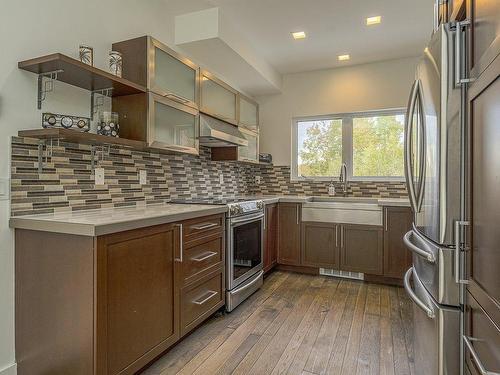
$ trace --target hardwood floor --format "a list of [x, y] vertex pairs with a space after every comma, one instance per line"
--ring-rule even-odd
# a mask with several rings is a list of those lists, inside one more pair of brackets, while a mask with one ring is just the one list
[[281, 272], [274, 272], [265, 281], [264, 286], [230, 314], [218, 314], [202, 325], [189, 336], [145, 370], [142, 375], [199, 374], [332, 374], [338, 375], [365, 374], [398, 375], [413, 374], [412, 325], [412, 307], [403, 289], [348, 280]]

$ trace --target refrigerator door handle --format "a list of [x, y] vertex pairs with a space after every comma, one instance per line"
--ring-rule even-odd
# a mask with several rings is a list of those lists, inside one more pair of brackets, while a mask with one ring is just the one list
[[[430, 263], [435, 263], [436, 259], [432, 251], [431, 252], [428, 248], [425, 250], [418, 247], [411, 242], [411, 238], [414, 234], [413, 230], [409, 230], [403, 237], [403, 241], [408, 248], [413, 252], [419, 256], [425, 259]], [[423, 247], [426, 247], [425, 243]]]
[[462, 39], [463, 28], [469, 27], [471, 21], [467, 19], [467, 20], [456, 22], [455, 27], [456, 36], [455, 37], [455, 84], [457, 87], [461, 85], [473, 82], [475, 78], [469, 77], [462, 77], [462, 64], [464, 63], [466, 55], [463, 53], [462, 44], [463, 44]]
[[[426, 154], [426, 133], [424, 108], [420, 108], [419, 110], [420, 122], [419, 120], [420, 128], [420, 145], [418, 158], [419, 164], [419, 173], [418, 190], [415, 195], [416, 201], [416, 212], [420, 212], [423, 200], [424, 194], [423, 188], [424, 184], [426, 162], [425, 158]], [[415, 102], [423, 106], [423, 101], [421, 85], [419, 85], [417, 94], [418, 101]]]
[[410, 298], [414, 303], [426, 313], [429, 318], [433, 319], [435, 318], [435, 314], [433, 309], [429, 308], [425, 303], [421, 301], [418, 297], [413, 291], [410, 284], [410, 279], [413, 273], [413, 267], [412, 267], [407, 270], [407, 271], [404, 276], [404, 287]]
[[488, 371], [484, 366], [473, 346], [471, 341], [481, 341], [477, 339], [469, 336], [463, 335], [463, 341], [465, 345], [470, 353], [473, 360], [477, 366], [481, 374], [482, 375], [500, 375], [500, 373], [496, 372]]
[[407, 108], [407, 112], [405, 118], [405, 142], [404, 146], [405, 152], [405, 175], [407, 187], [409, 194], [410, 203], [414, 212], [417, 212], [417, 205], [414, 186], [413, 183], [413, 176], [411, 162], [411, 134], [414, 111], [418, 93], [419, 85], [419, 80], [415, 80], [412, 87]]
[[[455, 280], [457, 284], [468, 284], [468, 280], [464, 279], [462, 275], [461, 268], [460, 256], [462, 251], [461, 246], [461, 227], [470, 225], [469, 221], [456, 221], [455, 224]], [[463, 271], [465, 271], [465, 261], [464, 263]]]

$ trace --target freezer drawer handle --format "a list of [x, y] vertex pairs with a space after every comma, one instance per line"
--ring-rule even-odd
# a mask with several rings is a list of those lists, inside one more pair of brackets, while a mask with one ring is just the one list
[[421, 301], [413, 291], [410, 285], [410, 279], [413, 273], [413, 267], [410, 267], [405, 274], [404, 279], [404, 287], [409, 296], [413, 301], [418, 306], [425, 312], [429, 318], [434, 319], [435, 315], [434, 311]]
[[436, 260], [434, 254], [430, 251], [421, 249], [412, 243], [410, 239], [413, 234], [413, 230], [411, 230], [405, 234], [403, 238], [403, 240], [405, 244], [411, 251], [424, 258], [429, 262], [434, 264]]
[[472, 341], [482, 341], [480, 340], [469, 336], [463, 335], [463, 340], [472, 357], [473, 360], [477, 366], [481, 374], [482, 375], [500, 375], [500, 373], [486, 370], [472, 344]]

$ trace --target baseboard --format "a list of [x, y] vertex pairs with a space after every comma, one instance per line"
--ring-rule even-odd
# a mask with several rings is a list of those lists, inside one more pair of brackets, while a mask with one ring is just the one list
[[5, 368], [1, 369], [0, 370], [0, 375], [16, 375], [17, 373], [17, 365], [18, 364], [14, 363]]

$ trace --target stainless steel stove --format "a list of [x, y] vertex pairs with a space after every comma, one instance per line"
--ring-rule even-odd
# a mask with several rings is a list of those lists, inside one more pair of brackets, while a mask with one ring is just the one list
[[177, 200], [172, 201], [172, 203], [221, 205], [228, 205], [228, 212], [226, 216], [226, 310], [231, 311], [263, 285], [263, 260], [264, 204], [262, 200], [256, 200], [235, 197], [222, 199], [212, 198]]

